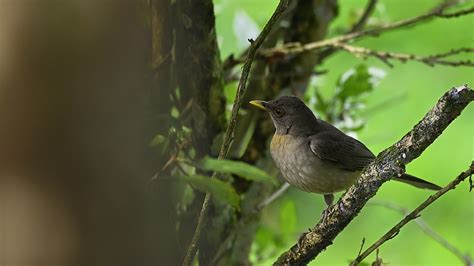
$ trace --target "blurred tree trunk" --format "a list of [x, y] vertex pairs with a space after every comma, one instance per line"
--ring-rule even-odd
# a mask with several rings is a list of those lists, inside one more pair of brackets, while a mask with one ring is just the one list
[[[163, 113], [169, 114], [169, 103], [162, 91], [170, 87], [165, 72], [160, 72], [160, 79], [152, 83], [150, 64], [151, 54], [151, 35], [142, 16], [135, 11], [151, 12], [145, 1], [86, 1], [78, 0], [64, 1], [7, 1], [2, 7], [0, 18], [2, 50], [8, 57], [0, 79], [0, 168], [0, 206], [2, 213], [0, 232], [1, 244], [0, 265], [177, 265], [179, 255], [176, 243], [176, 212], [171, 200], [172, 188], [164, 182], [149, 185], [156, 166], [157, 154], [147, 146], [156, 131], [169, 129], [169, 125], [156, 119]], [[166, 50], [170, 43], [164, 43], [161, 49]], [[3, 25], [10, 26], [4, 31]]]

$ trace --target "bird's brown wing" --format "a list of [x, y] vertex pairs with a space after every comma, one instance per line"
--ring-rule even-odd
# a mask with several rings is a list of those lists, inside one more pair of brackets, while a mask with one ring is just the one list
[[351, 171], [360, 171], [372, 161], [375, 157], [373, 153], [363, 144], [357, 140], [337, 130], [326, 131], [310, 136], [309, 145], [313, 154], [322, 160], [327, 161], [343, 169]]
[[[309, 137], [310, 138], [309, 145], [313, 154], [322, 160], [329, 162], [342, 169], [353, 171], [360, 171], [371, 162], [372, 162], [375, 156], [364, 144], [353, 138], [344, 134], [336, 129], [334, 130], [330, 129]], [[419, 188], [424, 188], [434, 190], [438, 190], [442, 188], [437, 185], [432, 183], [408, 174], [404, 174], [394, 178], [395, 180], [409, 184]]]

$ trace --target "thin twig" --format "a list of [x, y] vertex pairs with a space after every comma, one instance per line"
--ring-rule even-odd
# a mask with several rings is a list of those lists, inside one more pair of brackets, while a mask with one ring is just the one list
[[[366, 24], [370, 16], [374, 10], [378, 0], [368, 0], [367, 4], [361, 16], [356, 23], [352, 26], [350, 30], [347, 31], [347, 34], [356, 32], [362, 30]], [[244, 62], [244, 56], [246, 51], [243, 52], [245, 53], [236, 58], [232, 55], [227, 58], [226, 59], [223, 64], [223, 70], [230, 70], [235, 66]], [[322, 61], [325, 58], [331, 54], [336, 50], [333, 49], [329, 49], [320, 54], [318, 60]]]
[[379, 257], [379, 249], [377, 249], [376, 252], [376, 259], [372, 264], [372, 266], [382, 266], [384, 264], [382, 258]]
[[365, 242], [366, 238], [365, 240], [365, 237], [364, 237], [361, 242], [361, 243], [357, 256], [361, 256], [360, 255], [362, 252]]
[[[371, 29], [363, 30], [362, 29], [370, 15], [373, 11], [377, 1], [375, 0], [369, 0], [363, 14], [358, 21], [347, 34], [324, 40], [305, 44], [297, 43], [287, 43], [280, 47], [269, 48], [259, 51], [258, 57], [264, 58], [279, 57], [291, 54], [296, 54], [326, 48], [326, 50], [322, 51], [318, 59], [318, 60], [322, 61], [336, 50], [332, 47], [336, 44], [341, 43], [345, 43], [359, 39], [368, 36], [377, 36], [381, 34], [392, 30], [415, 25], [437, 17], [446, 19], [455, 18], [473, 13], [474, 13], [474, 7], [465, 9], [451, 13], [443, 13], [446, 9], [459, 3], [460, 1], [451, 0], [445, 1], [430, 10], [425, 14], [395, 22], [382, 26]], [[236, 65], [244, 62], [243, 56], [236, 59], [232, 57], [226, 60], [226, 69], [229, 69]]]
[[474, 7], [472, 7], [467, 9], [466, 9], [451, 13], [445, 14], [441, 13], [437, 15], [438, 17], [447, 18], [452, 18], [461, 16], [469, 14], [474, 12]]
[[[356, 32], [363, 30], [369, 18], [375, 9], [376, 3], [377, 5], [377, 0], [369, 0], [364, 10], [364, 11], [359, 19], [351, 28], [346, 34], [348, 34]], [[337, 50], [333, 48], [329, 48], [324, 50], [319, 53], [318, 60], [319, 62], [323, 62], [325, 59], [336, 51]]]
[[426, 64], [430, 66], [439, 65], [454, 66], [452, 67], [463, 66], [467, 66], [474, 67], [474, 62], [467, 60], [447, 60], [443, 58], [462, 53], [474, 53], [474, 48], [465, 48], [453, 49], [447, 52], [433, 55], [429, 56], [420, 56], [412, 54], [408, 54], [389, 52], [372, 50], [366, 48], [349, 45], [342, 43], [337, 43], [332, 46], [336, 48], [342, 49], [356, 56], [364, 58], [364, 59], [371, 56], [377, 58], [390, 67], [393, 67], [389, 60], [396, 60], [402, 62], [411, 61], [415, 61], [420, 62]]
[[375, 8], [376, 4], [377, 4], [377, 0], [369, 0], [364, 10], [364, 11], [358, 21], [352, 26], [350, 31], [348, 32], [351, 33], [356, 32], [362, 30], [369, 18]]
[[[246, 86], [247, 80], [253, 60], [256, 54], [257, 50], [261, 45], [273, 26], [279, 19], [282, 14], [287, 8], [289, 0], [280, 0], [279, 4], [260, 34], [258, 36], [256, 40], [249, 39], [250, 45], [245, 63], [244, 64], [240, 81], [237, 89], [236, 96], [234, 101], [230, 120], [226, 130], [221, 148], [219, 154], [218, 159], [224, 159], [226, 158], [233, 139], [237, 117], [241, 105], [246, 91]], [[197, 245], [202, 229], [205, 224], [205, 219], [208, 211], [211, 195], [210, 193], [206, 193], [201, 209], [193, 236], [184, 259], [183, 265], [187, 266], [191, 264], [197, 250]], [[211, 178], [217, 178], [218, 174], [214, 172]]]
[[350, 264], [353, 265], [358, 265], [365, 258], [388, 240], [392, 239], [394, 234], [398, 234], [402, 227], [412, 220], [418, 217], [423, 210], [430, 205], [439, 198], [449, 191], [454, 189], [460, 183], [473, 174], [474, 168], [474, 160], [470, 166], [467, 170], [459, 174], [454, 180], [437, 192], [431, 196], [421, 204], [415, 209], [407, 215], [398, 223], [393, 227], [384, 235], [361, 254]]
[[312, 230], [304, 235], [300, 240], [278, 258], [274, 265], [298, 265], [307, 264], [330, 245], [333, 241], [359, 213], [370, 198], [374, 196], [382, 185], [393, 177], [404, 173], [404, 166], [422, 154], [425, 149], [439, 137], [452, 121], [456, 119], [461, 113], [474, 99], [474, 91], [465, 85], [460, 87], [453, 88], [445, 93], [436, 104], [423, 118], [418, 124], [396, 143], [382, 152], [362, 171], [361, 176], [356, 183], [347, 190], [337, 203], [328, 208], [328, 215], [316, 224]]
[[[472, 258], [468, 254], [464, 254], [463, 252], [453, 245], [439, 234], [433, 230], [429, 224], [421, 217], [414, 220], [415, 222], [423, 232], [437, 242], [442, 246], [452, 253], [457, 257], [467, 266], [472, 266], [473, 264]], [[368, 203], [368, 205], [379, 206], [387, 208], [398, 212], [405, 216], [409, 214], [409, 210], [393, 202], [372, 201]], [[360, 251], [359, 255], [362, 253]]]
[[296, 54], [333, 46], [334, 44], [347, 42], [356, 40], [366, 36], [376, 36], [384, 32], [384, 33], [392, 30], [417, 24], [437, 17], [446, 19], [458, 17], [474, 13], [474, 8], [465, 9], [452, 13], [443, 13], [448, 6], [444, 5], [434, 9], [422, 15], [402, 20], [379, 27], [351, 33], [344, 35], [321, 41], [303, 44], [299, 43], [287, 43], [282, 46], [264, 50], [261, 52], [262, 56], [269, 57], [280, 56], [292, 54]]
[[[300, 76], [320, 76], [328, 73], [328, 71], [326, 70], [312, 70], [314, 71], [302, 72], [301, 72]], [[236, 74], [229, 75], [224, 78], [225, 85], [239, 80], [239, 73], [234, 73]], [[252, 74], [254, 75], [250, 76], [248, 80], [258, 80], [256, 81], [267, 79], [269, 75], [260, 75]], [[279, 73], [279, 77], [293, 77], [294, 75], [295, 74], [289, 71], [283, 72]]]
[[187, 141], [181, 142], [180, 143], [178, 139], [177, 141], [179, 142], [176, 147], [176, 151], [173, 153], [172, 153], [170, 157], [162, 167], [161, 169], [156, 172], [150, 180], [150, 181], [154, 181], [158, 179], [158, 178], [169, 166], [174, 165], [180, 167], [178, 163], [177, 165], [176, 163], [178, 160], [179, 155], [182, 151], [186, 153], [186, 149], [189, 143]]
[[153, 181], [157, 180], [161, 173], [167, 169], [170, 165], [174, 164], [178, 156], [178, 153], [175, 153], [171, 155], [171, 156], [163, 166], [162, 168], [155, 173], [151, 179], [151, 181]]
[[472, 191], [474, 186], [473, 185], [472, 176], [470, 176], [469, 179], [469, 183], [470, 187], [469, 188], [469, 192], [471, 192]]
[[286, 181], [280, 188], [267, 198], [257, 206], [256, 211], [260, 211], [261, 210], [283, 194], [290, 186], [288, 182], [287, 184]]

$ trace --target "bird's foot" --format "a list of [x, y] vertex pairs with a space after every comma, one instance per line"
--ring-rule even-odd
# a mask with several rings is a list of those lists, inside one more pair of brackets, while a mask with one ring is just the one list
[[322, 212], [321, 217], [321, 221], [324, 222], [327, 218], [330, 213], [330, 210], [333, 205], [334, 199], [334, 195], [332, 194], [325, 194], [324, 197], [325, 202], [327, 206], [327, 208]]

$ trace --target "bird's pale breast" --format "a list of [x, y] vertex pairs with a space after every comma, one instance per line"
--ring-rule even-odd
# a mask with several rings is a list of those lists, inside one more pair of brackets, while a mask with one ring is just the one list
[[355, 172], [341, 169], [334, 165], [319, 158], [311, 151], [310, 146], [306, 137], [295, 137], [291, 135], [285, 135], [275, 134], [272, 139], [270, 150], [274, 161], [288, 183], [304, 191], [313, 192], [323, 194], [329, 194], [344, 190], [351, 186], [360, 175], [359, 171]]

